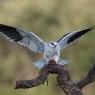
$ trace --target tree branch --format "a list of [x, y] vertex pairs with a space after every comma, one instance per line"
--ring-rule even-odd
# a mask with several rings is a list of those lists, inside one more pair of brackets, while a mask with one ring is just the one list
[[95, 80], [95, 64], [93, 64], [90, 70], [89, 70], [87, 75], [77, 83], [77, 86], [81, 89], [85, 86], [91, 83]]
[[82, 90], [83, 87], [90, 83], [94, 81], [95, 71], [95, 63], [89, 71], [86, 77], [81, 80], [77, 82], [73, 81], [70, 77], [70, 75], [68, 71], [64, 68], [65, 67], [57, 64], [47, 64], [44, 68], [43, 67], [39, 73], [39, 76], [37, 78], [30, 80], [20, 80], [16, 82], [16, 86], [15, 88], [17, 89], [24, 88], [22, 89], [35, 87], [42, 84], [46, 81], [48, 76], [50, 73], [53, 74], [57, 74], [57, 85], [64, 91], [66, 95], [83, 95]]

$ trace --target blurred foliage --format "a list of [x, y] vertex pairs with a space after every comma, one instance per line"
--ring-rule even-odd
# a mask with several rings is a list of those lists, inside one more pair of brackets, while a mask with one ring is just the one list
[[[87, 27], [94, 26], [95, 24], [95, 11], [94, 13], [95, 5], [95, 0], [69, 0], [71, 1], [65, 0], [15, 0], [0, 0], [0, 23], [9, 25], [21, 28], [27, 29], [34, 32], [45, 41], [49, 42], [51, 40], [58, 40], [61, 36], [67, 32], [72, 31], [73, 31]], [[34, 62], [42, 57], [42, 55], [33, 53], [24, 47], [22, 47], [14, 43], [11, 43], [4, 38], [4, 37], [0, 36], [0, 95], [38, 95], [36, 94], [43, 95], [63, 95], [63, 93], [56, 85], [56, 76], [50, 76], [48, 80], [49, 80], [49, 86], [46, 85], [46, 83], [43, 85], [31, 89], [23, 90], [16, 90], [14, 89], [15, 81], [18, 79], [31, 79], [37, 76], [39, 70], [35, 68], [32, 64]], [[89, 33], [85, 35], [82, 39], [78, 40], [71, 45], [70, 45], [61, 52], [61, 58], [70, 60], [70, 64], [66, 65], [66, 68], [70, 69], [71, 77], [76, 80], [77, 80], [83, 77], [91, 66], [95, 61], [95, 55], [94, 50], [95, 52], [95, 46], [94, 42], [95, 38], [95, 34], [94, 30]], [[95, 93], [95, 83], [91, 84], [84, 89], [85, 95], [94, 95]]]

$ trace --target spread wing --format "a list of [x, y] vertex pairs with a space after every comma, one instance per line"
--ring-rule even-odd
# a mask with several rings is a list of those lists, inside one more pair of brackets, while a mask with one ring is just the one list
[[65, 34], [61, 39], [57, 41], [59, 44], [61, 50], [63, 48], [74, 41], [79, 38], [86, 33], [92, 30], [94, 28], [89, 28], [87, 29], [81, 30], [69, 33]]
[[26, 47], [35, 52], [44, 52], [44, 42], [37, 36], [33, 33], [28, 31], [24, 30], [9, 26], [1, 24], [0, 25], [0, 33], [6, 37], [8, 39], [13, 42], [16, 42], [21, 45]]

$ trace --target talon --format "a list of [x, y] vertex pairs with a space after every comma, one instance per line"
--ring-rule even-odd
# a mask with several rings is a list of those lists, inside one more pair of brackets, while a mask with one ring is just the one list
[[49, 60], [49, 64], [56, 64], [56, 61], [54, 60]]

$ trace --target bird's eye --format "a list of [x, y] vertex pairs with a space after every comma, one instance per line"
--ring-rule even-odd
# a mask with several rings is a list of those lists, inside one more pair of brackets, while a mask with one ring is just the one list
[[50, 43], [53, 45], [54, 45], [54, 43]]
[[51, 43], [53, 46], [56, 46], [57, 44], [58, 43], [55, 42]]

